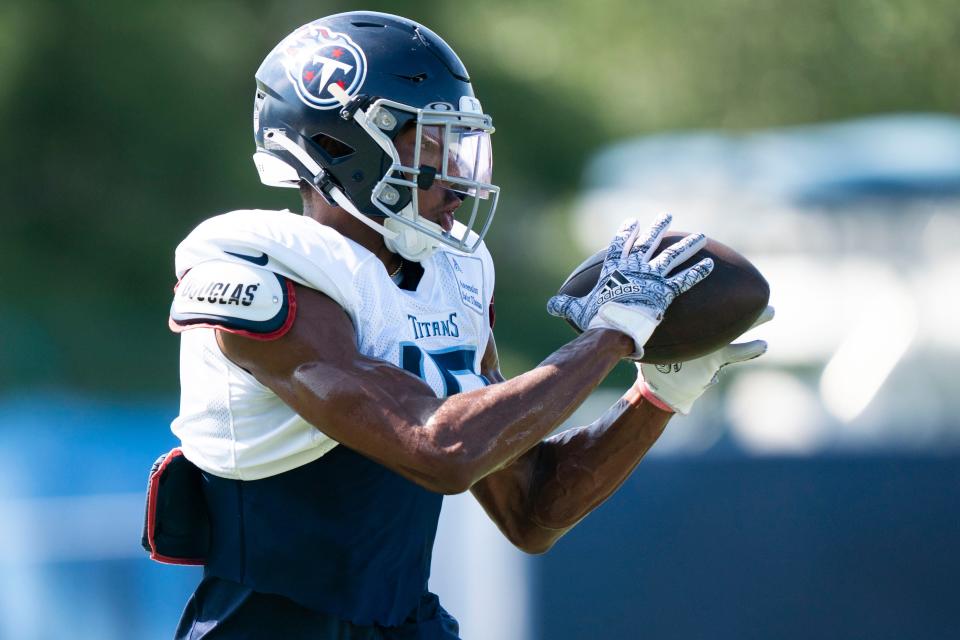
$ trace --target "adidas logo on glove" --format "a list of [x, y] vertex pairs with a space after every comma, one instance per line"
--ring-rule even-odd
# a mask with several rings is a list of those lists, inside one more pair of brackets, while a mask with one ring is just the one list
[[600, 292], [597, 298], [597, 304], [601, 305], [607, 302], [632, 294], [641, 293], [641, 288], [639, 285], [632, 283], [618, 270], [611, 273]]

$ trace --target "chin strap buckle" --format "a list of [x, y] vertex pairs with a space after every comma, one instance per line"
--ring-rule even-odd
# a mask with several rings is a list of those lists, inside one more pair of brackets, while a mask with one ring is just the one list
[[328, 172], [322, 169], [313, 179], [312, 184], [313, 188], [320, 194], [329, 205], [334, 206], [338, 206], [331, 194], [331, 188], [335, 186], [335, 183]]

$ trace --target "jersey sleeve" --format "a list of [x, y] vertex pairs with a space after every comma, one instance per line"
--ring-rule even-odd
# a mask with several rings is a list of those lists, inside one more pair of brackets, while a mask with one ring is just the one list
[[296, 300], [293, 282], [284, 276], [258, 266], [217, 260], [201, 263], [185, 273], [176, 286], [168, 324], [172, 330], [178, 333], [198, 327], [215, 328], [260, 340], [274, 340], [287, 333], [293, 324], [296, 313]]

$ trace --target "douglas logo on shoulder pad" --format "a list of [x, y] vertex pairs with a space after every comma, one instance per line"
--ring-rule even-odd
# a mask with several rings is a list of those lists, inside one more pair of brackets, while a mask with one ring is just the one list
[[254, 300], [256, 292], [260, 285], [258, 282], [253, 284], [222, 282], [215, 282], [190, 283], [182, 287], [178, 287], [177, 296], [199, 302], [206, 302], [224, 305], [250, 306]]
[[306, 25], [293, 33], [278, 46], [284, 57], [284, 64], [289, 79], [301, 100], [310, 107], [326, 110], [340, 107], [340, 103], [327, 89], [332, 84], [338, 84], [350, 97], [357, 94], [365, 79], [367, 65], [364, 53], [347, 34], [333, 32], [325, 28]]

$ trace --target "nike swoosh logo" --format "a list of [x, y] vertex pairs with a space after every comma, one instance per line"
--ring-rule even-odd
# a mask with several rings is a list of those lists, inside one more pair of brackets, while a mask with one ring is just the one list
[[254, 256], [250, 256], [242, 254], [235, 253], [227, 251], [224, 251], [224, 253], [237, 257], [252, 263], [259, 266], [264, 266], [268, 263], [269, 258], [266, 253], [261, 253], [260, 257]]

